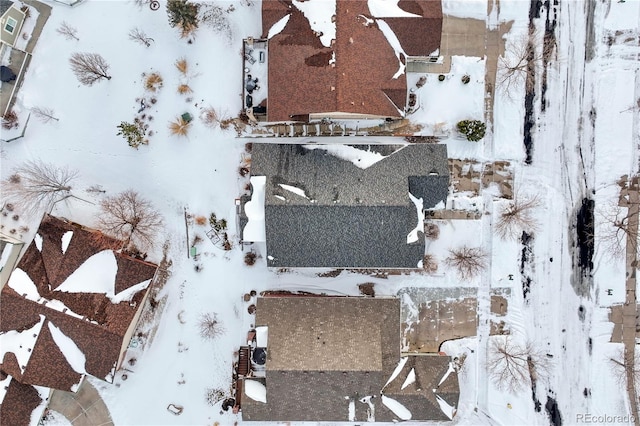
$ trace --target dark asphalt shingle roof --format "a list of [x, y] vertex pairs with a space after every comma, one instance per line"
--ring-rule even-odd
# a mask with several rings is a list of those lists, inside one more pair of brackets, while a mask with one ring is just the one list
[[4, 0], [0, 0], [0, 16], [4, 15], [5, 12], [12, 6], [13, 2], [14, 1]]
[[[274, 144], [254, 144], [252, 151], [252, 176], [267, 176], [265, 191], [265, 218], [268, 266], [275, 267], [416, 268], [424, 253], [424, 241], [420, 237], [417, 243], [407, 244], [407, 235], [418, 225], [416, 208], [409, 196], [409, 191], [417, 198], [423, 198], [424, 209], [432, 208], [447, 197], [449, 181], [446, 146], [437, 144], [395, 145], [390, 146], [366, 145], [353, 146], [359, 150], [382, 152], [386, 157], [365, 169], [361, 169], [351, 162], [337, 157], [318, 145], [316, 149], [309, 149], [302, 145]], [[306, 197], [294, 193], [281, 185], [287, 185], [304, 191]]]

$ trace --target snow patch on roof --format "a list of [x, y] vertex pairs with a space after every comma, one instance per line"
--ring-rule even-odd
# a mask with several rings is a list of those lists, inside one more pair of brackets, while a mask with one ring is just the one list
[[265, 215], [265, 196], [266, 176], [252, 176], [250, 180], [252, 188], [252, 196], [250, 201], [245, 204], [244, 208], [248, 221], [243, 230], [243, 240], [247, 241], [256, 242], [266, 241]]
[[37, 301], [40, 297], [39, 293], [35, 284], [26, 272], [19, 268], [16, 268], [11, 275], [7, 284], [20, 295], [22, 296], [26, 295], [26, 299]]
[[267, 37], [269, 39], [270, 39], [281, 32], [286, 26], [291, 16], [292, 15], [288, 14], [282, 18], [274, 24], [272, 26], [269, 30]]
[[83, 318], [83, 316], [76, 313], [71, 310], [62, 302], [58, 300], [49, 300], [41, 296], [38, 291], [36, 286], [30, 277], [21, 268], [16, 268], [11, 275], [7, 284], [10, 287], [20, 295], [25, 297], [29, 300], [42, 304], [47, 307], [74, 317]]
[[[352, 399], [349, 401], [348, 408], [348, 421], [355, 421], [356, 419], [355, 401], [356, 400]], [[346, 397], [347, 399], [350, 397]]]
[[374, 396], [366, 396], [358, 400], [362, 403], [366, 403], [368, 405], [367, 414], [367, 422], [375, 422], [375, 406], [373, 402], [373, 400]]
[[38, 251], [42, 252], [42, 246], [43, 240], [41, 236], [37, 233], [36, 233], [34, 238], [34, 242]]
[[438, 395], [435, 395], [436, 399], [443, 413], [451, 420], [452, 420], [455, 414], [455, 408], [447, 403], [443, 398]]
[[401, 387], [401, 390], [403, 390], [408, 386], [416, 381], [415, 369], [413, 368], [412, 368], [407, 376], [407, 377]]
[[48, 326], [54, 341], [69, 364], [73, 369], [75, 371], [80, 374], [86, 374], [86, 370], [85, 366], [86, 362], [86, 358], [83, 352], [78, 347], [74, 341], [63, 333], [60, 329], [50, 322], [48, 322]]
[[257, 347], [261, 347], [264, 348], [268, 346], [268, 326], [260, 326], [256, 327], [256, 343]]
[[418, 241], [419, 239], [420, 232], [424, 232], [424, 223], [425, 217], [423, 207], [423, 198], [418, 199], [409, 192], [409, 197], [413, 203], [415, 205], [418, 219], [418, 223], [415, 229], [412, 230], [407, 236], [407, 245]]
[[399, 0], [368, 0], [368, 4], [369, 10], [372, 15], [377, 18], [390, 17], [421, 17], [421, 16], [406, 11], [399, 7], [398, 4]]
[[306, 194], [304, 190], [300, 188], [293, 186], [285, 184], [278, 184], [280, 187], [299, 196], [309, 199], [310, 199]]
[[70, 275], [65, 280], [60, 286], [56, 288], [56, 291], [82, 293], [102, 293], [113, 296], [115, 280], [118, 268], [114, 254], [112, 250], [104, 250], [91, 256], [77, 269]]
[[62, 249], [62, 253], [65, 254], [68, 247], [71, 241], [73, 235], [73, 231], [68, 231], [63, 234], [63, 235], [61, 239], [62, 246], [61, 247]]
[[404, 367], [408, 359], [407, 357], [402, 357], [398, 363], [398, 364], [392, 373], [390, 377], [383, 387], [383, 389], [397, 377]]
[[366, 16], [361, 14], [362, 15], [358, 15], [358, 18], [360, 18], [363, 20], [363, 24], [364, 26], [368, 26], [375, 22], [374, 20]]
[[18, 332], [19, 331], [11, 330], [0, 334], [0, 361], [5, 358], [6, 353], [10, 352], [15, 355], [22, 373], [23, 374], [28, 363], [37, 339], [45, 319], [44, 315], [39, 315], [40, 317], [39, 322], [29, 329]]
[[304, 149], [313, 150], [318, 149], [326, 151], [330, 154], [345, 161], [349, 161], [361, 169], [366, 169], [387, 157], [379, 153], [368, 150], [365, 150], [351, 146], [338, 144], [318, 145], [314, 144], [312, 145], [303, 145]]
[[[48, 300], [42, 297], [38, 300], [34, 300], [51, 309], [61, 312], [73, 317], [84, 319], [84, 316], [76, 313], [69, 308], [62, 302], [58, 300]], [[97, 322], [93, 321], [91, 322], [97, 325]]]
[[266, 403], [266, 389], [265, 385], [260, 382], [256, 380], [245, 380], [244, 391], [247, 396], [255, 401], [260, 402]]
[[412, 416], [411, 412], [403, 405], [399, 402], [394, 399], [388, 397], [383, 394], [381, 398], [383, 404], [388, 408], [398, 417], [402, 420], [411, 420]]
[[294, 6], [300, 10], [308, 21], [312, 30], [319, 34], [320, 42], [326, 47], [331, 47], [331, 42], [336, 39], [336, 25], [332, 17], [336, 15], [336, 0], [307, 0], [305, 1], [293, 0]]
[[117, 304], [124, 301], [130, 302], [134, 296], [140, 291], [144, 290], [148, 287], [152, 280], [148, 279], [132, 286], [114, 295], [107, 293], [106, 296], [110, 299], [112, 303]]
[[445, 381], [452, 372], [455, 372], [455, 370], [453, 362], [451, 362], [450, 361], [448, 370], [445, 373], [439, 382], [438, 385], [439, 386]]
[[390, 27], [385, 21], [381, 19], [377, 19], [378, 28], [382, 31], [390, 46], [392, 47], [399, 62], [399, 68], [392, 78], [392, 79], [396, 79], [406, 72], [405, 71], [406, 66], [402, 58], [407, 56], [399, 41], [397, 37], [393, 31]]

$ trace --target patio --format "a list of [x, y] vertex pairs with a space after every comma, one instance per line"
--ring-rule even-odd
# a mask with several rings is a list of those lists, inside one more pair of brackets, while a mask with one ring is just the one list
[[268, 60], [268, 40], [248, 38], [243, 40], [243, 72], [242, 79], [243, 93], [242, 97], [243, 101], [243, 108], [246, 112], [250, 120], [255, 123], [266, 120], [267, 104]]

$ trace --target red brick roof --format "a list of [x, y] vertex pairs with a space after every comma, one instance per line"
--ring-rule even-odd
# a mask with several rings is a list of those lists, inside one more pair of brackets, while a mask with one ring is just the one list
[[[289, 13], [290, 17], [283, 31], [269, 39], [268, 78], [268, 121], [288, 121], [291, 116], [315, 113], [341, 112], [389, 117], [398, 117], [402, 115], [406, 97], [406, 78], [404, 74], [393, 78], [400, 66], [394, 50], [370, 13], [366, 0], [336, 0], [336, 39], [332, 47], [323, 46], [312, 30], [307, 19], [289, 0], [263, 0], [263, 37], [267, 37], [271, 26]], [[407, 11], [422, 16], [411, 18], [382, 18], [392, 28], [406, 53], [412, 56], [427, 56], [439, 47], [442, 23], [442, 13], [440, 1], [426, 0], [403, 0], [398, 5]], [[335, 65], [328, 64], [335, 51]]]
[[[41, 252], [34, 239], [16, 268], [26, 273], [36, 286], [41, 298], [40, 302], [16, 292], [11, 286], [11, 278], [0, 294], [0, 333], [28, 330], [40, 321], [42, 315], [45, 320], [35, 342], [28, 363], [22, 372], [14, 354], [9, 351], [1, 361], [0, 368], [22, 383], [67, 390], [79, 382], [81, 375], [72, 368], [51, 335], [49, 324], [57, 327], [65, 336], [69, 337], [86, 357], [85, 369], [87, 373], [105, 380], [118, 361], [123, 340], [143, 300], [148, 288], [135, 293], [129, 301], [114, 303], [103, 293], [68, 292], [56, 291], [60, 284], [93, 255], [121, 244], [94, 231], [47, 215], [43, 220], [37, 233], [42, 239]], [[153, 278], [157, 266], [114, 251], [118, 269], [115, 285], [116, 293]], [[73, 231], [73, 235], [65, 253], [62, 253], [61, 238], [68, 231]], [[62, 311], [43, 300], [62, 302], [69, 311]]]

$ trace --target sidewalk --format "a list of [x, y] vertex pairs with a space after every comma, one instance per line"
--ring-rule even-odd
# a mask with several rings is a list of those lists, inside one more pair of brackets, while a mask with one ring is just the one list
[[85, 378], [80, 387], [76, 393], [56, 390], [52, 392], [48, 408], [61, 414], [75, 426], [114, 426], [107, 407], [97, 391]]

